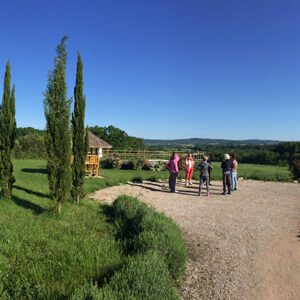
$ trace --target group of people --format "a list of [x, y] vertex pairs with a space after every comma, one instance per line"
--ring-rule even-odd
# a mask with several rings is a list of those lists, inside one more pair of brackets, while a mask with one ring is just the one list
[[[227, 190], [227, 194], [231, 194], [231, 192], [237, 190], [238, 187], [237, 174], [238, 163], [235, 154], [230, 155], [226, 153], [223, 160], [221, 164], [222, 173], [223, 177], [223, 195], [225, 195]], [[199, 164], [197, 168], [200, 172], [199, 183], [199, 190], [198, 195], [201, 196], [201, 191], [204, 184], [206, 184], [207, 196], [211, 195], [210, 194], [209, 186], [211, 185], [211, 174], [213, 167], [210, 160], [208, 156], [204, 156]], [[179, 169], [178, 165], [180, 158], [174, 151], [171, 157], [166, 166], [169, 171], [169, 187], [171, 192], [175, 194], [176, 186], [176, 179], [179, 173]], [[193, 184], [192, 180], [194, 169], [194, 161], [193, 157], [191, 153], [189, 153], [185, 160], [185, 168], [186, 172], [185, 177], [185, 184], [187, 187]]]

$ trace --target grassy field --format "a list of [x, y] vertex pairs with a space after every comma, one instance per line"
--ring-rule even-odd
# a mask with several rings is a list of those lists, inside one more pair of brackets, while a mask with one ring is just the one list
[[[283, 167], [266, 165], [241, 164], [240, 164], [239, 163], [238, 170], [238, 177], [242, 177], [246, 179], [251, 179], [269, 181], [291, 181], [290, 173], [287, 167]], [[220, 167], [221, 163], [213, 163], [213, 167], [212, 178], [214, 180], [221, 180], [222, 176]]]
[[14, 166], [16, 181], [13, 191], [13, 201], [0, 200], [0, 299], [53, 299], [54, 294], [56, 299], [64, 298], [85, 283], [86, 278], [100, 279], [103, 275], [120, 265], [122, 258], [112, 232], [112, 226], [105, 221], [105, 217], [99, 208], [91, 202], [85, 202], [80, 207], [66, 203], [62, 211], [62, 216], [58, 218], [52, 215], [48, 191], [48, 185], [44, 161], [15, 161]]
[[[290, 173], [288, 169], [284, 167], [265, 165], [240, 164], [238, 170], [238, 176], [247, 179], [251, 179], [269, 181], [291, 181]], [[164, 171], [158, 172], [159, 171], [128, 170], [108, 169], [104, 169], [100, 171], [101, 175], [106, 180], [99, 182], [99, 187], [114, 185], [118, 183], [124, 183], [133, 178], [139, 177], [143, 180], [154, 180], [159, 178], [162, 179], [168, 179], [168, 172]], [[212, 180], [222, 180], [222, 175], [220, 167], [221, 163], [217, 162], [213, 163]], [[199, 171], [195, 168], [193, 179], [199, 179]], [[180, 171], [180, 179], [184, 178], [185, 174], [185, 171]], [[87, 188], [88, 189], [92, 188], [91, 183], [88, 183]]]
[[[88, 200], [83, 200], [80, 206], [69, 203], [64, 203], [61, 217], [55, 216], [52, 211], [52, 201], [50, 201], [46, 169], [46, 162], [41, 160], [15, 160], [14, 165], [14, 174], [16, 181], [14, 185], [12, 201], [0, 199], [0, 299], [94, 299], [91, 293], [98, 299], [118, 299], [118, 297], [111, 297], [121, 291], [117, 278], [121, 277], [123, 286], [127, 286], [127, 267], [136, 276], [140, 276], [136, 282], [135, 277], [131, 277], [133, 288], [141, 289], [148, 293], [148, 289], [153, 289], [144, 279], [143, 272], [147, 272], [148, 276], [152, 275], [143, 264], [147, 263], [151, 265], [159, 263], [164, 264], [161, 257], [146, 254], [146, 260], [142, 256], [135, 264], [133, 256], [129, 260], [124, 254], [116, 237], [115, 225], [110, 222], [106, 207]], [[104, 179], [86, 178], [86, 191], [91, 192], [97, 189], [125, 182], [140, 173], [132, 172], [107, 170], [103, 173]], [[173, 280], [164, 278], [175, 296], [168, 299], [178, 299]], [[111, 276], [116, 277], [111, 284], [106, 282]], [[165, 269], [166, 277], [170, 276], [167, 269]], [[117, 275], [118, 269], [122, 271], [121, 275]], [[152, 299], [150, 293], [145, 299]], [[170, 233], [174, 229], [170, 225]], [[145, 171], [141, 173], [146, 178]], [[148, 171], [147, 176], [152, 175]], [[97, 288], [103, 285], [103, 289]]]

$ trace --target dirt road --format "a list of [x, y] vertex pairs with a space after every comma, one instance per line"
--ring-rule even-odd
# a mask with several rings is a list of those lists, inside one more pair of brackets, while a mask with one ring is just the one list
[[167, 182], [126, 185], [104, 189], [90, 196], [98, 201], [111, 203], [119, 194], [128, 194], [138, 197], [158, 210], [164, 212], [178, 223], [181, 228], [188, 247], [189, 257], [185, 276], [181, 291], [181, 299], [299, 299], [300, 289], [300, 184], [263, 182], [249, 180], [239, 182], [239, 189], [230, 195], [222, 196], [221, 182], [213, 182], [211, 189], [211, 196], [197, 196], [197, 186], [185, 187], [183, 183], [177, 183], [177, 190], [176, 194], [168, 193]]

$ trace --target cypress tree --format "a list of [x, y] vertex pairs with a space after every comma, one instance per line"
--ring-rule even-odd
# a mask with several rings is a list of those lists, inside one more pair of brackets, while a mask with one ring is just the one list
[[71, 168], [70, 164], [71, 148], [70, 114], [70, 102], [67, 98], [66, 75], [66, 64], [67, 56], [65, 44], [67, 37], [63, 37], [60, 44], [56, 47], [56, 53], [54, 65], [54, 70], [49, 75], [47, 88], [44, 94], [44, 110], [47, 123], [46, 126], [45, 143], [48, 157], [47, 162], [48, 176], [51, 199], [54, 200], [56, 212], [59, 214], [61, 213], [61, 205], [69, 198], [71, 186]]
[[9, 62], [6, 65], [2, 103], [0, 114], [0, 192], [3, 197], [7, 199], [11, 199], [12, 188], [15, 181], [13, 174], [13, 166], [11, 158], [11, 154], [15, 143], [16, 128], [15, 111], [15, 86], [10, 91], [11, 79], [11, 70]]
[[72, 116], [73, 145], [73, 154], [74, 158], [73, 163], [73, 181], [72, 196], [74, 200], [79, 204], [81, 199], [84, 195], [84, 189], [85, 165], [86, 153], [87, 155], [85, 144], [85, 129], [84, 125], [85, 111], [85, 97], [83, 91], [83, 66], [80, 54], [78, 52], [77, 63], [76, 80], [76, 84], [74, 90], [74, 110]]

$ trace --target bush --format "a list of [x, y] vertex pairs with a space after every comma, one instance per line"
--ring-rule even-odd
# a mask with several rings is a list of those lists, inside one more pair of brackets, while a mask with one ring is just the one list
[[113, 160], [113, 168], [121, 168], [121, 167], [123, 163], [123, 162], [119, 157], [115, 156]]
[[142, 158], [136, 158], [138, 159], [134, 160], [134, 166], [135, 164], [134, 169], [137, 170], [141, 170], [144, 164], [145, 160]]
[[114, 160], [109, 158], [106, 159], [101, 161], [101, 167], [105, 169], [110, 169], [114, 168]]
[[296, 159], [298, 160], [294, 160], [291, 164], [291, 168], [290, 166], [291, 172], [292, 174], [294, 179], [300, 179], [300, 159]]
[[151, 162], [147, 160], [144, 160], [144, 162], [142, 168], [143, 170], [147, 170], [147, 171], [151, 170], [152, 166]]
[[147, 178], [147, 181], [154, 182], [158, 182], [158, 181], [157, 177], [153, 176], [151, 176]]
[[136, 165], [134, 161], [123, 161], [121, 165], [121, 169], [124, 170], [134, 170], [136, 167]]
[[180, 277], [184, 270], [187, 254], [185, 245], [181, 237], [181, 232], [179, 228], [171, 219], [160, 213], [155, 212], [153, 209], [142, 203], [135, 198], [127, 196], [120, 196], [113, 204], [113, 219], [117, 233], [117, 238], [121, 240], [122, 247], [124, 252], [131, 255], [138, 253], [144, 253], [155, 250], [161, 255], [167, 265], [172, 277], [176, 280]]
[[155, 250], [163, 257], [172, 277], [176, 280], [178, 279], [184, 271], [187, 257], [186, 247], [181, 237], [181, 232], [178, 226], [173, 221], [162, 214], [156, 213], [152, 214], [148, 213], [142, 220], [141, 224], [142, 230], [133, 242], [133, 248], [138, 253], [144, 253], [151, 250]]
[[139, 176], [134, 177], [132, 178], [132, 182], [137, 183], [143, 183], [143, 179]]
[[127, 264], [118, 272], [112, 277], [108, 285], [109, 289], [114, 292], [118, 299], [122, 300], [133, 299], [149, 299], [147, 300], [159, 299], [174, 300], [179, 298], [178, 294], [171, 277], [165, 264], [163, 258], [160, 257], [158, 253], [151, 251], [144, 254], [131, 257], [129, 257]]
[[162, 171], [166, 170], [166, 162], [162, 161], [159, 161], [155, 163], [155, 165], [150, 169], [153, 171]]

